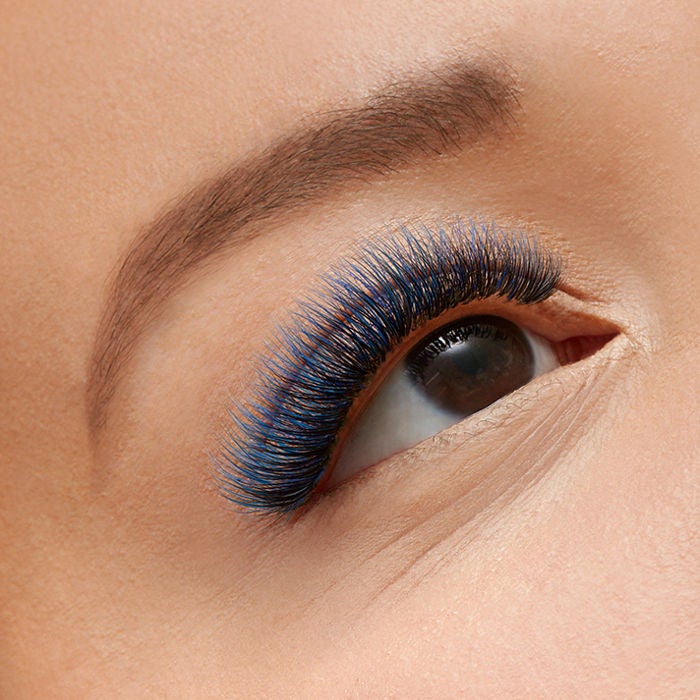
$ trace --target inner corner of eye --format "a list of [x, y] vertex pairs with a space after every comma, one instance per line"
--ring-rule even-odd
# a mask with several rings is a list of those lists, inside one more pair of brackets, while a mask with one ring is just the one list
[[578, 336], [555, 344], [499, 316], [469, 316], [445, 325], [417, 340], [375, 384], [368, 398], [349, 421], [343, 438], [339, 443], [333, 468], [323, 483], [323, 490], [333, 488], [359, 472], [411, 447], [482, 410], [536, 378], [561, 366], [575, 362], [597, 351], [610, 337]]

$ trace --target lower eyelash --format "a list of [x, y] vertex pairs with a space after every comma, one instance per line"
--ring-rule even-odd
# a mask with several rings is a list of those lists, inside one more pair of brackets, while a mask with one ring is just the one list
[[337, 435], [358, 395], [365, 389], [385, 359], [412, 331], [456, 306], [494, 296], [525, 304], [538, 303], [552, 294], [561, 276], [560, 260], [523, 232], [508, 232], [493, 224], [455, 221], [435, 229], [401, 227], [386, 238], [369, 245], [355, 257], [336, 266], [320, 280], [319, 291], [299, 304], [289, 321], [278, 332], [257, 375], [251, 398], [245, 405], [232, 404], [227, 411], [231, 422], [212, 457], [219, 489], [226, 498], [241, 507], [265, 512], [290, 513], [308, 499], [327, 468], [335, 447]]

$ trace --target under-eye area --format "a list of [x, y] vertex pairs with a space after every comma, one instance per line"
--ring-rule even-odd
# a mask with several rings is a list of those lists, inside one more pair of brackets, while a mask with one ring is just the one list
[[484, 409], [542, 374], [590, 355], [606, 342], [610, 334], [585, 335], [574, 326], [553, 339], [539, 333], [538, 308], [554, 294], [564, 275], [561, 258], [531, 234], [488, 223], [456, 219], [444, 224], [396, 227], [361, 248], [321, 277], [280, 327], [261, 358], [247, 397], [230, 402], [222, 435], [212, 455], [216, 479], [222, 495], [244, 510], [280, 514], [295, 511], [315, 493], [332, 488], [388, 457], [410, 447]]

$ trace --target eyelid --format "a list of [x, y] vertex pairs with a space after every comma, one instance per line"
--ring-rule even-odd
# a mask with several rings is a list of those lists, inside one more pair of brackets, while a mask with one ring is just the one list
[[307, 499], [324, 473], [348, 410], [392, 350], [418, 327], [460, 304], [496, 296], [524, 304], [538, 304], [552, 294], [561, 275], [559, 259], [524, 232], [508, 232], [493, 224], [455, 221], [429, 229], [400, 228], [332, 270], [322, 280], [321, 290], [301, 303], [289, 323], [282, 327], [258, 376], [252, 397], [246, 404], [229, 407], [230, 424], [212, 458], [219, 487], [224, 496], [238, 505], [255, 511], [284, 513], [293, 510]]
[[[521, 327], [527, 332], [550, 344], [561, 366], [566, 365], [583, 358], [603, 345], [619, 331], [610, 323], [583, 311], [579, 300], [568, 293], [557, 291], [545, 301], [535, 305], [514, 304], [497, 298], [488, 299], [452, 309], [418, 329], [404, 340], [387, 358], [367, 389], [361, 393], [349, 411], [328, 470], [332, 476], [338, 458], [348, 435], [352, 433], [356, 424], [386, 379], [404, 359], [415, 345], [438, 329], [461, 319], [487, 315], [503, 318]], [[579, 344], [574, 353], [567, 353], [566, 345], [574, 338]], [[582, 345], [582, 338], [591, 338], [590, 352], [586, 352]], [[321, 488], [335, 485], [336, 480], [324, 477]]]

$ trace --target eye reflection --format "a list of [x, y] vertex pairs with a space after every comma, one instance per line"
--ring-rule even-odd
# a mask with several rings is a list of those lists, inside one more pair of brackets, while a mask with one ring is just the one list
[[502, 318], [494, 316], [472, 316], [443, 326], [421, 340], [387, 376], [353, 427], [342, 448], [337, 464], [327, 482], [327, 486], [337, 485], [357, 472], [418, 443], [481, 410], [540, 375], [558, 367], [559, 363], [551, 346], [547, 341]]

